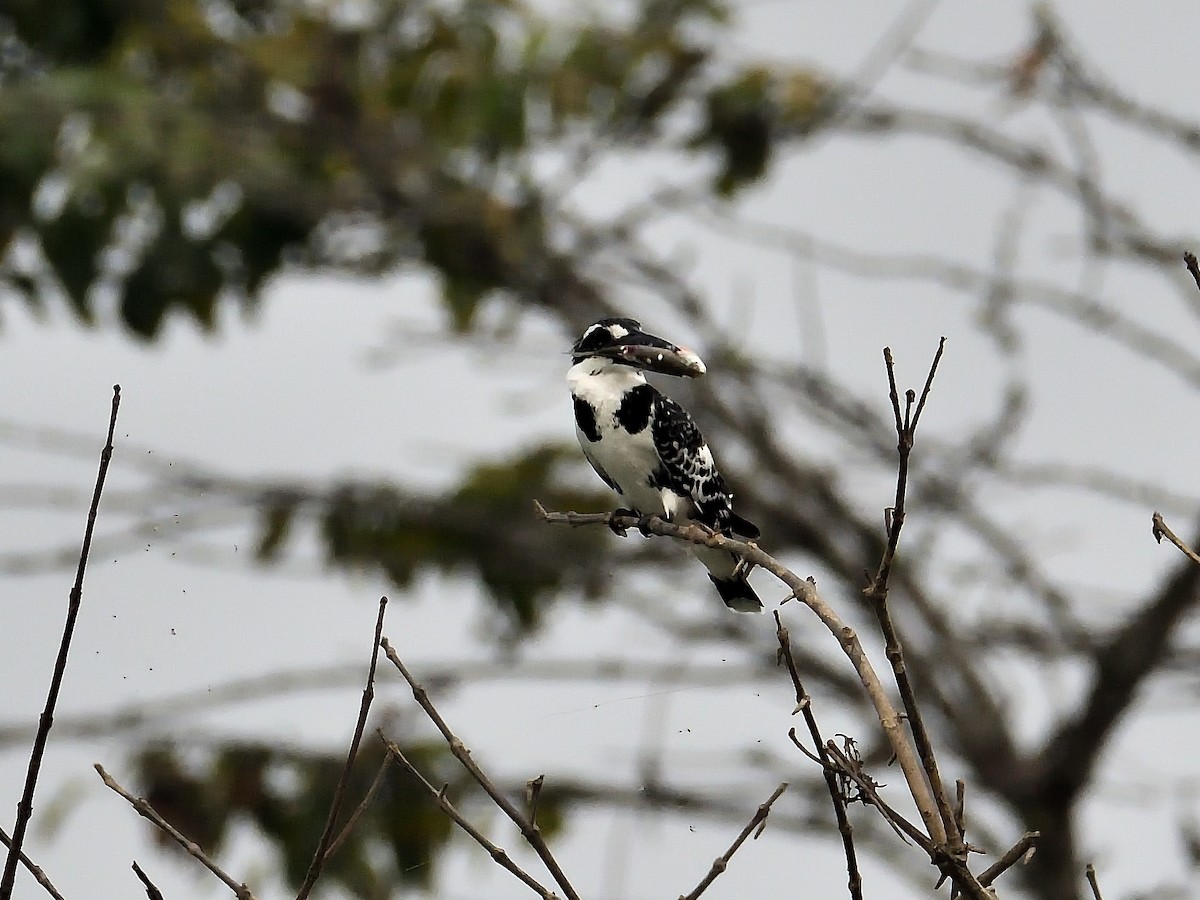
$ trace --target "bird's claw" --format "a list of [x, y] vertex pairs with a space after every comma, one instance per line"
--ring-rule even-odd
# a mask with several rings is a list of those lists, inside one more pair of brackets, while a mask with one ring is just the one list
[[635, 511], [625, 508], [618, 508], [612, 512], [607, 526], [619, 537], [626, 537], [628, 532], [626, 527], [616, 523], [615, 519], [619, 517], [635, 517], [639, 515]]

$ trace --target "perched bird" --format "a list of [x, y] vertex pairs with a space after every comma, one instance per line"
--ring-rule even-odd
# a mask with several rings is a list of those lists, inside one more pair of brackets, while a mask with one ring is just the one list
[[[573, 363], [567, 377], [572, 396], [578, 441], [593, 469], [631, 507], [617, 512], [657, 516], [681, 524], [696, 522], [726, 536], [737, 534], [750, 539], [759, 537], [758, 528], [732, 511], [732, 497], [697, 426], [686, 411], [647, 382], [643, 370], [695, 378], [706, 371], [697, 354], [642, 331], [640, 323], [630, 318], [605, 318], [588, 327], [572, 348]], [[739, 558], [730, 552], [696, 545], [694, 549], [728, 608], [744, 612], [761, 612], [762, 603], [749, 584]]]

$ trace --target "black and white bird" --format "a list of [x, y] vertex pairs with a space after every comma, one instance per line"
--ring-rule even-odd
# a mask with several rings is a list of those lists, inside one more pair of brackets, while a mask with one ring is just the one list
[[[573, 362], [567, 377], [573, 400], [577, 437], [591, 466], [631, 509], [617, 511], [656, 516], [681, 524], [697, 522], [728, 537], [735, 533], [751, 540], [759, 536], [758, 528], [733, 512], [731, 494], [698, 427], [684, 409], [647, 382], [642, 370], [693, 377], [705, 374], [704, 363], [691, 351], [644, 332], [639, 322], [629, 318], [605, 318], [588, 327], [572, 348]], [[694, 552], [706, 568], [724, 603], [732, 610], [760, 613], [763, 605], [751, 587], [738, 557], [727, 551], [695, 545]]]

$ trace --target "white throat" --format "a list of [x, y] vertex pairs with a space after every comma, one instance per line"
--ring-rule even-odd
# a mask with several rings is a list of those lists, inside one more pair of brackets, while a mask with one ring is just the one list
[[620, 364], [604, 357], [592, 356], [575, 363], [568, 371], [567, 380], [572, 394], [598, 408], [617, 400], [633, 387], [647, 382], [643, 374], [638, 368]]

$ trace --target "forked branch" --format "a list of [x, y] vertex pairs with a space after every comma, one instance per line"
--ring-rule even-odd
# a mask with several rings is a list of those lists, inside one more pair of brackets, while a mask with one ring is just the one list
[[380, 598], [369, 668], [354, 732], [340, 778], [337, 784], [325, 826], [302, 885], [297, 895], [297, 900], [306, 900], [320, 875], [334, 839], [334, 832], [349, 779], [356, 758], [374, 694], [374, 683], [378, 654], [387, 602], [387, 596]]
[[545, 900], [559, 900], [558, 895], [543, 885], [511, 859], [507, 852], [489, 839], [464, 816], [453, 804], [446, 795], [445, 787], [439, 789], [429, 782], [411, 761], [407, 759], [399, 745], [387, 738], [380, 729], [379, 734], [387, 747], [389, 756], [401, 764], [426, 790], [442, 810], [471, 837], [485, 849], [496, 863], [510, 872]]
[[[381, 638], [381, 644], [389, 659], [409, 684], [415, 699], [446, 740], [452, 753], [492, 800], [519, 829], [526, 841], [542, 861], [568, 900], [581, 900], [551, 851], [536, 824], [501, 792], [473, 759], [469, 750], [449, 727], [432, 702], [422, 684], [415, 679], [386, 638]], [[439, 793], [439, 805], [447, 810], [448, 801]], [[484, 844], [485, 848], [499, 861], [493, 845]], [[401, 756], [396, 757], [412, 771], [412, 767]], [[478, 842], [479, 838], [475, 832], [469, 832]], [[454, 820], [463, 826], [459, 818]]]
[[911, 453], [915, 442], [916, 430], [944, 351], [945, 337], [940, 340], [919, 399], [913, 390], [906, 391], [903, 411], [896, 383], [895, 364], [890, 348], [883, 350], [897, 439], [898, 465], [895, 501], [886, 518], [887, 541], [885, 550], [876, 573], [864, 591], [874, 610], [885, 642], [885, 652], [893, 671], [921, 762], [930, 786], [945, 833], [948, 852], [960, 859], [965, 859], [966, 849], [955, 814], [942, 781], [936, 758], [904, 660], [902, 645], [888, 606], [889, 580], [906, 514], [906, 497]]
[[575, 527], [601, 525], [645, 529], [648, 533], [731, 552], [772, 575], [788, 587], [790, 593], [785, 600], [796, 598], [813, 612], [836, 639], [858, 675], [887, 738], [929, 835], [939, 845], [945, 843], [945, 832], [923, 770], [888, 693], [870, 661], [855, 631], [847, 625], [819, 593], [814, 581], [803, 579], [756, 545], [724, 536], [692, 524], [681, 525], [658, 518], [608, 513], [549, 512], [535, 500], [536, 511], [550, 524], [564, 524]]

